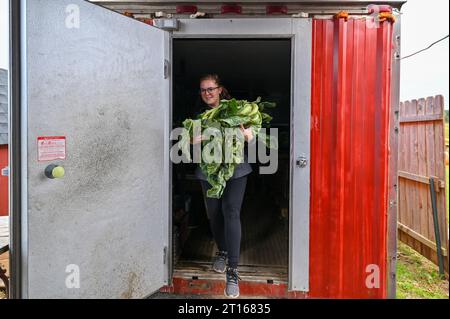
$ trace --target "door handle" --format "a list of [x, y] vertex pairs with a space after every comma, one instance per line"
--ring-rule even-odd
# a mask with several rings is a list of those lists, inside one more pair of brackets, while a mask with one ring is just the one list
[[51, 164], [46, 167], [44, 172], [46, 177], [52, 179], [58, 178], [62, 178], [65, 174], [65, 171], [63, 167], [55, 164]]
[[308, 165], [308, 161], [306, 157], [304, 156], [300, 156], [296, 161], [296, 165], [301, 168], [303, 168], [307, 166]]

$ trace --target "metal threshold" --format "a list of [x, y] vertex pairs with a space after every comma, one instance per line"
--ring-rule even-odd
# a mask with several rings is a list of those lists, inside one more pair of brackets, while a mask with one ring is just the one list
[[[288, 272], [286, 267], [279, 267], [249, 266], [243, 265], [239, 267], [239, 274], [242, 281], [272, 284], [287, 284], [288, 280]], [[201, 262], [179, 262], [174, 270], [173, 277], [178, 278], [194, 280], [212, 280], [223, 281], [225, 277], [225, 274], [217, 273], [211, 270], [211, 263]]]

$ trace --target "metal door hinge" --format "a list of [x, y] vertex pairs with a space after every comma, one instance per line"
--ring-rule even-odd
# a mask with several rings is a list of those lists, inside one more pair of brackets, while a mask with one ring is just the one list
[[300, 13], [292, 14], [291, 17], [294, 18], [307, 18], [309, 17], [309, 13], [305, 12], [298, 12]]
[[163, 264], [167, 264], [167, 246], [165, 246], [163, 250]]
[[159, 19], [154, 19], [153, 22], [153, 26], [159, 28], [163, 30], [170, 31], [174, 31], [178, 30], [179, 26], [178, 20], [174, 18], [163, 18]]

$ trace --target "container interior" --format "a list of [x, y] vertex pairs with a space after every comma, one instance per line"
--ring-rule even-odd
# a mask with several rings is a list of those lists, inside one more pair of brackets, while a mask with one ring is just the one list
[[[270, 175], [259, 175], [259, 163], [252, 164], [253, 172], [248, 177], [247, 186], [241, 213], [242, 236], [239, 269], [244, 276], [275, 278], [286, 278], [288, 270], [289, 220], [289, 176], [291, 88], [291, 39], [173, 39], [173, 127], [181, 127], [183, 119], [196, 117], [203, 109], [199, 92], [199, 78], [204, 74], [214, 73], [219, 75], [232, 97], [252, 101], [261, 96], [263, 100], [277, 102], [277, 107], [269, 111], [273, 118], [270, 127], [278, 129], [279, 141], [278, 156], [279, 160], [277, 173]], [[194, 171], [197, 164], [177, 164], [172, 166], [173, 248], [174, 274], [196, 276], [210, 272], [210, 265], [217, 249], [212, 236], [201, 190], [200, 182], [195, 178]]]

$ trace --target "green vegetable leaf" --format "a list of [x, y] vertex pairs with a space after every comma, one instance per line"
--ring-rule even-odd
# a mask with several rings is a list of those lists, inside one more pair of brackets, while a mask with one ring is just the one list
[[[192, 137], [194, 124], [201, 124], [202, 129], [214, 128], [220, 131], [221, 135], [215, 135], [201, 144], [208, 147], [206, 153], [202, 154], [202, 163], [200, 163], [200, 167], [207, 177], [208, 182], [213, 186], [207, 190], [207, 197], [214, 198], [221, 198], [227, 182], [233, 176], [236, 166], [243, 161], [244, 140], [240, 138], [226, 139], [225, 128], [238, 128], [242, 125], [251, 128], [254, 136], [260, 135], [267, 146], [273, 148], [279, 148], [276, 139], [260, 132], [262, 124], [267, 124], [273, 119], [270, 115], [262, 112], [265, 107], [271, 108], [276, 106], [276, 103], [266, 102], [261, 102], [261, 97], [258, 97], [256, 101], [251, 103], [246, 100], [221, 100], [219, 106], [208, 110], [199, 115], [199, 120], [186, 119], [183, 123], [183, 127], [187, 130], [182, 134], [182, 139], [179, 144], [182, 151], [189, 155], [190, 141]], [[211, 151], [217, 147], [222, 151], [220, 155], [221, 159], [220, 163], [214, 162], [208, 163], [211, 154], [207, 151]], [[225, 158], [225, 147], [231, 148], [231, 161]]]

